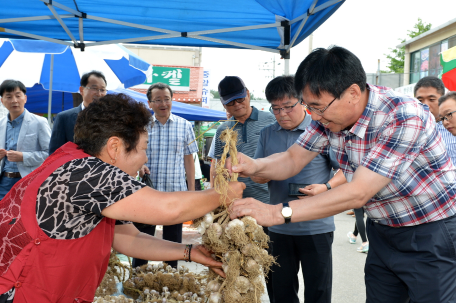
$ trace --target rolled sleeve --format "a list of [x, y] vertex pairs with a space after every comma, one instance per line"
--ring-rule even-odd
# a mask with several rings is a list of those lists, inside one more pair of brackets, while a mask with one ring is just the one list
[[329, 147], [329, 142], [327, 134], [325, 132], [324, 128], [314, 121], [313, 120], [296, 142], [300, 146], [310, 151], [319, 153], [324, 154], [328, 154], [330, 146]]
[[186, 130], [185, 139], [186, 137], [185, 143], [186, 145], [184, 151], [184, 155], [190, 155], [194, 153], [198, 152], [198, 147], [197, 142], [195, 139], [195, 137], [194, 132], [190, 123], [186, 123]]
[[[375, 144], [361, 162], [361, 165], [385, 177], [396, 180], [405, 172], [419, 155], [421, 150], [425, 144], [425, 130], [426, 124], [417, 115], [412, 117], [400, 118], [395, 119], [385, 127]], [[435, 132], [435, 124], [434, 127], [434, 134]]]

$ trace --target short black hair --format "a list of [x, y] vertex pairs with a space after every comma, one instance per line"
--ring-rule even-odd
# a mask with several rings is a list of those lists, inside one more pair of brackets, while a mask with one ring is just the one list
[[151, 121], [152, 116], [150, 112], [143, 103], [138, 102], [125, 94], [109, 94], [93, 102], [79, 114], [75, 125], [74, 138], [74, 142], [86, 153], [92, 156], [98, 156], [110, 137], [117, 136], [122, 139], [125, 145], [127, 153], [135, 149], [142, 133], [147, 132], [146, 127]]
[[414, 95], [416, 98], [416, 94], [418, 90], [422, 87], [432, 87], [436, 89], [438, 94], [442, 96], [445, 94], [445, 88], [444, 84], [442, 80], [434, 76], [428, 76], [421, 78], [416, 84], [414, 88]]
[[25, 86], [21, 81], [9, 79], [10, 80], [4, 80], [0, 86], [0, 96], [3, 97], [3, 94], [6, 92], [12, 92], [16, 90], [18, 87], [25, 95], [26, 93], [26, 88]]
[[456, 101], [456, 91], [451, 91], [446, 94], [441, 96], [438, 101], [439, 106], [443, 103], [449, 99], [454, 99], [452, 100]]
[[80, 86], [83, 87], [87, 86], [89, 79], [89, 77], [93, 75], [94, 76], [98, 78], [102, 78], [107, 86], [107, 82], [105, 77], [103, 73], [102, 72], [93, 70], [93, 71], [83, 74], [80, 81]]
[[146, 95], [148, 99], [149, 103], [151, 100], [152, 94], [152, 90], [155, 89], [159, 89], [161, 90], [168, 89], [170, 93], [172, 99], [173, 95], [173, 92], [170, 86], [167, 84], [160, 82], [159, 82], [151, 85], [148, 89]]
[[312, 51], [303, 61], [298, 68], [295, 77], [295, 89], [300, 97], [302, 95], [302, 91], [306, 86], [314, 96], [320, 97], [322, 92], [326, 92], [339, 99], [342, 93], [353, 84], [357, 84], [362, 92], [366, 89], [366, 74], [359, 59], [351, 52], [344, 48], [336, 46], [332, 46], [327, 49], [322, 48], [318, 48]]
[[294, 76], [290, 75], [285, 76], [280, 76], [275, 78], [268, 83], [265, 90], [266, 99], [270, 102], [277, 100], [281, 100], [286, 97], [291, 98], [291, 97], [298, 98], [298, 95], [295, 89], [294, 84]]

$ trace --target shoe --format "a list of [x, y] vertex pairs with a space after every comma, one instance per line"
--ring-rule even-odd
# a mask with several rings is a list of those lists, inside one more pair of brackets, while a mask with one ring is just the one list
[[355, 244], [357, 239], [358, 238], [354, 236], [352, 232], [348, 232], [347, 236], [349, 239], [349, 243], [351, 244]]
[[351, 210], [351, 211], [346, 212], [347, 215], [354, 215], [354, 211]]
[[366, 243], [361, 245], [361, 246], [357, 248], [357, 251], [361, 253], [368, 253], [369, 249], [369, 244], [367, 241]]

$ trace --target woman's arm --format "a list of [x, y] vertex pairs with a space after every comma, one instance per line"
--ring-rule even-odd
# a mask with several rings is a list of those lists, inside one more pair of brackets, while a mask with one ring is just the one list
[[[123, 199], [105, 208], [101, 213], [102, 215], [113, 219], [129, 221], [154, 225], [171, 225], [180, 223], [200, 217], [220, 206], [220, 195], [213, 189], [194, 192], [161, 192], [148, 187], [145, 187]], [[245, 188], [245, 184], [241, 182], [230, 182], [228, 191], [229, 197], [228, 204], [235, 199], [242, 197], [242, 193]]]
[[[128, 256], [145, 260], [158, 261], [185, 260], [184, 259], [185, 244], [176, 243], [164, 240], [142, 233], [132, 224], [126, 224], [122, 225], [116, 225], [113, 244], [113, 248], [117, 251]], [[193, 261], [209, 267], [217, 273], [224, 277], [224, 274], [221, 268], [222, 263], [216, 261], [210, 257], [210, 253], [203, 247], [199, 245], [194, 245], [190, 254], [191, 261]]]

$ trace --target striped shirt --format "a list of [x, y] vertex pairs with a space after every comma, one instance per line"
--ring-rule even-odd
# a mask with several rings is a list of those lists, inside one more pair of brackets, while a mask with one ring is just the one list
[[[252, 112], [249, 118], [245, 122], [244, 124], [231, 121], [227, 121], [220, 125], [217, 129], [215, 137], [215, 144], [214, 155], [216, 159], [220, 159], [222, 155], [225, 143], [220, 140], [220, 135], [225, 129], [234, 127], [234, 130], [238, 132], [238, 142], [236, 146], [238, 151], [252, 158], [254, 157], [261, 130], [265, 127], [275, 122], [275, 117], [271, 113], [260, 111], [254, 107], [252, 107]], [[269, 203], [269, 196], [267, 184], [259, 184], [254, 182], [249, 178], [240, 178], [237, 180], [246, 184], [246, 188], [243, 193], [243, 198], [252, 197], [262, 202]], [[234, 120], [233, 116], [230, 120]]]
[[363, 114], [351, 129], [333, 133], [326, 129], [317, 121], [312, 122], [297, 142], [301, 146], [311, 151], [327, 154], [330, 146], [335, 153], [341, 168], [349, 183], [358, 166], [363, 166], [381, 175], [391, 179], [390, 183], [370, 199], [364, 207], [368, 216], [375, 222], [393, 227], [410, 226], [436, 221], [452, 216], [456, 213], [455, 199], [456, 195], [456, 170], [446, 152], [441, 136], [437, 130], [435, 120], [428, 108], [415, 99], [398, 93], [384, 87], [368, 85], [369, 99]]
[[446, 146], [446, 150], [449, 156], [452, 161], [453, 165], [456, 165], [456, 137], [452, 134], [443, 126], [442, 122], [438, 122], [440, 123], [437, 123], [437, 128]]
[[149, 142], [147, 153], [148, 159], [147, 166], [150, 170], [151, 174], [151, 178], [155, 189], [166, 192], [183, 191], [187, 191], [184, 162], [184, 156], [189, 155], [198, 151], [198, 149], [191, 123], [183, 118], [170, 114], [170, 116], [164, 125], [159, 122], [154, 115], [153, 118], [153, 126], [148, 126]]

